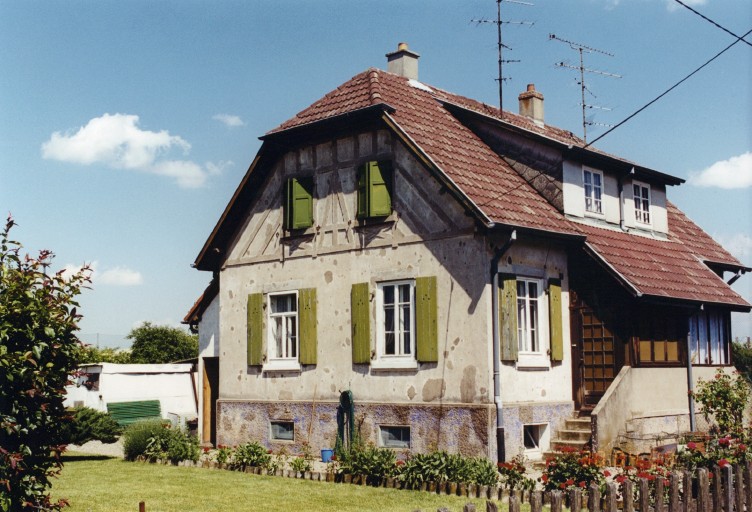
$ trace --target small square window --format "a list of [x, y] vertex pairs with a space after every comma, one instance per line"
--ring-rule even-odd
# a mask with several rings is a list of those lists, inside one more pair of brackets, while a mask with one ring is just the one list
[[290, 421], [271, 421], [270, 425], [271, 429], [271, 440], [290, 441], [294, 441], [294, 422]]
[[389, 448], [410, 448], [410, 427], [406, 426], [379, 426], [380, 434], [381, 446]]
[[549, 450], [550, 442], [548, 424], [527, 424], [523, 425], [523, 443], [526, 454], [532, 458], [539, 458], [544, 452]]

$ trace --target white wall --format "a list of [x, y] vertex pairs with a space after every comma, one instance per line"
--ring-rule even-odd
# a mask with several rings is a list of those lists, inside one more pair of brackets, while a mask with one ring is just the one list
[[219, 341], [219, 296], [216, 295], [204, 312], [199, 323], [199, 346], [198, 369], [196, 384], [198, 399], [198, 428], [199, 436], [202, 436], [204, 418], [202, 405], [204, 398], [203, 388], [204, 370], [204, 357], [219, 357], [220, 344]]

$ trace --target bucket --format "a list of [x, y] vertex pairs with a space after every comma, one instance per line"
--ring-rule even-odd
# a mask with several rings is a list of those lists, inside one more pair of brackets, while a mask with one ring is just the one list
[[331, 449], [322, 449], [321, 452], [321, 456], [322, 462], [327, 463], [331, 461], [333, 454], [333, 450]]

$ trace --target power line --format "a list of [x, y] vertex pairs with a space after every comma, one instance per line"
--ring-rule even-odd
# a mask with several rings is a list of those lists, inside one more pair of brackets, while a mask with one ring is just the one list
[[752, 43], [744, 39], [744, 36], [739, 36], [733, 32], [727, 29], [718, 23], [699, 12], [690, 6], [686, 4], [680, 0], [673, 0], [678, 3], [695, 14], [699, 16], [710, 23], [718, 28], [740, 40], [748, 45], [752, 47]]
[[731, 48], [741, 41], [743, 41], [746, 36], [752, 33], [752, 29], [751, 29], [741, 36], [736, 36], [737, 39], [689, 74], [668, 89], [623, 120], [615, 125], [595, 139], [583, 146], [583, 149], [590, 146], [616, 129], [630, 120], [650, 106], [662, 98], [674, 89], [715, 60]]

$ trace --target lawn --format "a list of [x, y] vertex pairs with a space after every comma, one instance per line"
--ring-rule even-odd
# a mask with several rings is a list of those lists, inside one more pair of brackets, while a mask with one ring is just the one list
[[443, 506], [457, 512], [469, 501], [474, 501], [478, 510], [485, 510], [484, 501], [415, 491], [408, 491], [245, 474], [237, 472], [125, 462], [121, 459], [72, 453], [64, 457], [64, 468], [61, 476], [53, 482], [52, 494], [55, 499], [65, 497], [71, 502], [70, 512], [122, 511], [137, 512], [140, 500], [145, 502], [147, 512], [260, 510], [285, 512], [299, 510], [314, 511], [393, 511], [408, 512], [418, 509], [429, 512]]

